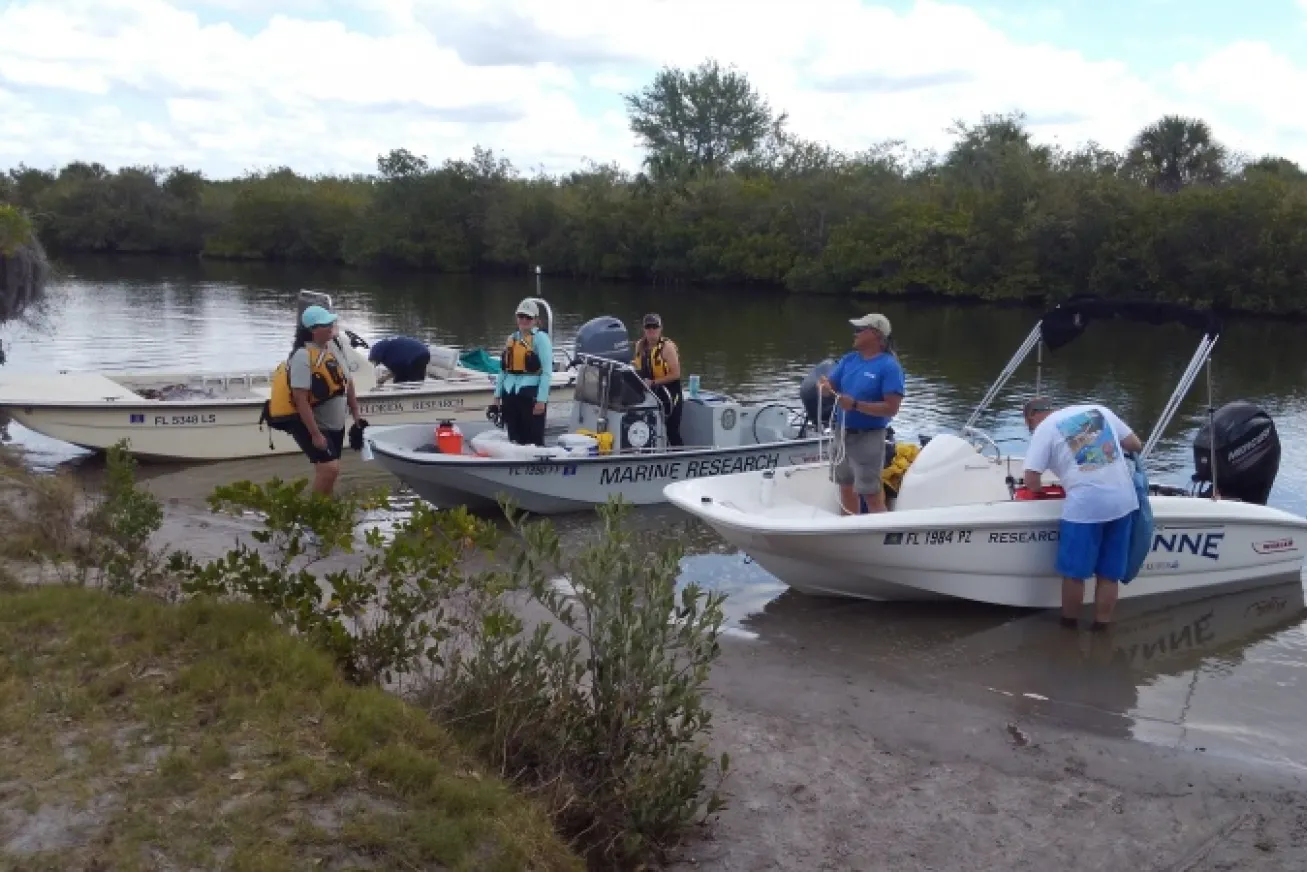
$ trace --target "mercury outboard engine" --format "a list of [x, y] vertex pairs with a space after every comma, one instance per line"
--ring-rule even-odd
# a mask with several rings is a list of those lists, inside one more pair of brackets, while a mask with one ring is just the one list
[[1239, 400], [1223, 405], [1198, 432], [1193, 443], [1195, 467], [1193, 482], [1207, 484], [1200, 491], [1200, 495], [1211, 496], [1211, 462], [1214, 447], [1216, 463], [1216, 488], [1221, 496], [1235, 498], [1245, 502], [1265, 505], [1277, 475], [1281, 456], [1281, 447], [1274, 421], [1266, 412], [1254, 404]]
[[822, 407], [820, 411], [822, 420], [818, 421], [819, 380], [824, 376], [828, 375], [835, 365], [835, 359], [827, 358], [815, 366], [801, 382], [799, 394], [806, 413], [806, 419], [801, 431], [806, 434], [809, 425], [815, 425], [818, 433], [829, 424], [834, 410], [834, 399], [830, 397], [821, 397]]
[[576, 355], [584, 354], [629, 364], [632, 359], [631, 343], [627, 329], [621, 320], [612, 316], [601, 316], [592, 319], [581, 326], [575, 335], [574, 344], [574, 351]]

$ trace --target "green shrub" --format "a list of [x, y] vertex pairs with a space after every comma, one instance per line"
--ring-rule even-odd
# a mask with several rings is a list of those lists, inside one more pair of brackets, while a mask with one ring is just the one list
[[[436, 512], [420, 503], [388, 540], [376, 525], [365, 533], [367, 552], [359, 566], [315, 574], [312, 567], [337, 552], [353, 553], [355, 530], [363, 514], [383, 506], [382, 497], [351, 493], [329, 498], [306, 490], [306, 479], [287, 483], [275, 478], [262, 486], [246, 481], [218, 488], [208, 501], [214, 511], [253, 512], [263, 515], [263, 528], [251, 534], [258, 544], [272, 548], [271, 562], [259, 549], [242, 542], [223, 558], [201, 565], [189, 555], [174, 554], [171, 566], [181, 577], [185, 593], [247, 598], [270, 607], [281, 622], [328, 651], [349, 680], [361, 684], [392, 680], [427, 661], [438, 664], [443, 660], [442, 647], [458, 634], [466, 619], [448, 608], [458, 592], [483, 589], [489, 576], [466, 573], [466, 561], [496, 543], [495, 527], [462, 511]], [[305, 532], [311, 532], [317, 543], [307, 546]]]
[[120, 594], [131, 593], [142, 587], [153, 587], [162, 581], [163, 558], [150, 546], [151, 537], [162, 527], [163, 511], [156, 497], [136, 485], [135, 464], [123, 440], [108, 449], [106, 483], [100, 492], [88, 495], [68, 474], [38, 475], [29, 471], [18, 456], [7, 453], [0, 455], [0, 490], [9, 492], [9, 500], [0, 499], [0, 520], [5, 534], [0, 540], [0, 555], [50, 567], [66, 582], [92, 584]]
[[705, 747], [712, 719], [702, 694], [712, 664], [718, 656], [723, 597], [691, 585], [676, 593], [680, 547], [666, 547], [650, 555], [626, 524], [624, 504], [613, 501], [599, 510], [600, 528], [594, 542], [566, 554], [549, 521], [527, 522], [506, 506], [512, 528], [521, 536], [504, 587], [525, 589], [551, 616], [528, 633], [520, 618], [500, 613], [484, 625], [472, 651], [433, 683], [429, 693], [434, 710], [506, 776], [546, 798], [562, 832], [600, 868], [628, 868], [664, 855], [692, 826], [725, 806], [719, 787], [730, 763], [727, 754], [712, 758]]
[[115, 593], [130, 593], [142, 586], [151, 586], [160, 580], [163, 562], [159, 553], [150, 547], [150, 538], [162, 527], [163, 507], [153, 495], [137, 486], [135, 478], [135, 462], [123, 440], [108, 449], [106, 482], [101, 495], [81, 521], [82, 526], [91, 535], [84, 557], [87, 570], [93, 573], [98, 583]]
[[34, 239], [32, 225], [26, 216], [15, 206], [0, 203], [0, 256], [8, 257], [14, 255], [20, 248], [30, 245]]

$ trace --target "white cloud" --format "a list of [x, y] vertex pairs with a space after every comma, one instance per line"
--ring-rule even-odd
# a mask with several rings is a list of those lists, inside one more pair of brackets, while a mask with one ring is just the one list
[[[283, 163], [307, 172], [368, 172], [379, 153], [402, 146], [438, 160], [466, 156], [475, 142], [490, 146], [525, 167], [571, 170], [586, 156], [635, 166], [639, 160], [617, 96], [645, 82], [661, 64], [691, 66], [709, 56], [740, 67], [800, 134], [852, 150], [894, 137], [914, 146], [947, 147], [952, 120], [977, 120], [981, 113], [1025, 110], [1039, 139], [1072, 144], [1090, 139], [1120, 149], [1141, 126], [1170, 111], [1202, 116], [1232, 146], [1307, 160], [1307, 125], [1278, 94], [1297, 92], [1287, 83], [1307, 81], [1307, 71], [1254, 42], [1230, 46], [1149, 81], [1119, 61], [1089, 61], [1074, 50], [1015, 42], [1002, 31], [1000, 22], [960, 5], [923, 0], [901, 13], [851, 0], [807, 0], [802, 10], [735, 0], [299, 0], [270, 7], [252, 0], [10, 0], [0, 0], [0, 89], [0, 100], [21, 106], [0, 115], [0, 161], [47, 165], [80, 157], [114, 166], [127, 162], [185, 163], [219, 176]], [[97, 121], [86, 114], [87, 101], [123, 111], [117, 123]], [[1284, 89], [1260, 86], [1270, 69]]]

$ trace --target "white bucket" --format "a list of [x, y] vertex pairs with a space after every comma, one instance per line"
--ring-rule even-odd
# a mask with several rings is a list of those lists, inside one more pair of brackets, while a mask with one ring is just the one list
[[429, 345], [430, 359], [427, 369], [428, 374], [437, 378], [450, 378], [454, 373], [459, 363], [459, 353], [457, 349], [446, 346]]
[[558, 444], [569, 449], [577, 449], [586, 450], [593, 449], [597, 451], [598, 444], [598, 440], [593, 437], [583, 434], [564, 433], [559, 435], [558, 440]]

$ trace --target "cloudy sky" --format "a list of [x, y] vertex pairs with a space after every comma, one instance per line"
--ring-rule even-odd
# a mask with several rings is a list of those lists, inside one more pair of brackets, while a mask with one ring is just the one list
[[303, 172], [369, 172], [380, 152], [401, 146], [438, 160], [468, 155], [476, 142], [494, 148], [525, 170], [567, 171], [590, 159], [637, 166], [641, 155], [627, 129], [621, 94], [645, 84], [662, 64], [692, 66], [709, 56], [738, 65], [802, 135], [853, 150], [891, 138], [919, 147], [947, 148], [952, 120], [1023, 109], [1039, 139], [1071, 145], [1091, 139], [1119, 150], [1139, 127], [1169, 111], [1205, 117], [1226, 144], [1254, 155], [1279, 154], [1307, 164], [1307, 0], [860, 0], [141, 0], [0, 0], [0, 166], [56, 166], [77, 158], [116, 167], [135, 163], [182, 164], [219, 177], [285, 164]]

